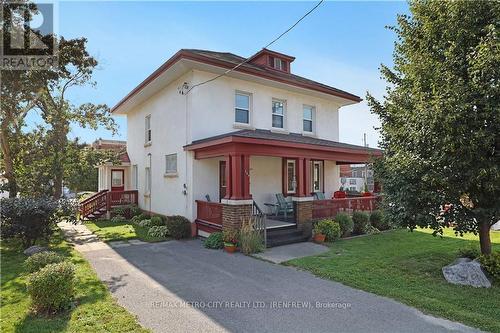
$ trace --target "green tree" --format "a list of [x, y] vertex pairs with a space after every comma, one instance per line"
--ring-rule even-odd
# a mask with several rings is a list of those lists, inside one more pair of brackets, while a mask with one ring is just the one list
[[381, 145], [384, 150], [384, 156], [376, 165], [376, 171], [382, 183], [386, 197], [385, 204], [391, 218], [397, 222], [412, 229], [418, 226], [434, 228], [434, 234], [441, 233], [443, 228], [451, 224], [457, 233], [470, 232], [479, 233], [482, 253], [491, 253], [491, 247], [489, 231], [492, 224], [500, 219], [500, 41], [499, 36], [500, 2], [486, 1], [410, 1], [411, 16], [398, 15], [398, 26], [390, 28], [398, 35], [394, 53], [394, 65], [392, 69], [382, 65], [381, 70], [383, 76], [389, 84], [384, 102], [379, 102], [368, 94], [368, 101], [372, 111], [381, 119]]

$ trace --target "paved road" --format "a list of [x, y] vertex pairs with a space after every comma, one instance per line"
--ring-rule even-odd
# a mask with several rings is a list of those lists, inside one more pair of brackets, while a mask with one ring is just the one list
[[[174, 241], [152, 244], [121, 245], [112, 248], [88, 236], [86, 228], [65, 226], [66, 232], [71, 232], [84, 242], [76, 241], [77, 247], [91, 263], [101, 279], [106, 283], [120, 304], [136, 315], [142, 324], [156, 332], [368, 332], [372, 333], [381, 332], [475, 332], [475, 330], [460, 324], [425, 315], [419, 311], [392, 300], [354, 289], [341, 284], [317, 278], [309, 273], [259, 260], [239, 254], [231, 254], [202, 248], [201, 241]], [[186, 306], [186, 302], [193, 302], [192, 306]]]

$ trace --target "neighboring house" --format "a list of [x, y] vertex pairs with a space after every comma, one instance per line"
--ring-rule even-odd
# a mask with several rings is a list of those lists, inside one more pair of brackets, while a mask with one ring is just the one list
[[117, 152], [119, 164], [108, 162], [98, 165], [98, 175], [99, 179], [98, 184], [98, 191], [106, 190], [113, 191], [122, 191], [131, 187], [130, 181], [130, 160], [126, 150], [127, 141], [113, 140], [109, 140], [98, 139], [91, 144], [91, 148], [98, 150], [104, 150]]
[[375, 188], [373, 171], [369, 167], [365, 167], [365, 165], [341, 165], [341, 185], [346, 191], [365, 192], [365, 184], [367, 185], [368, 191], [373, 192]]
[[[254, 203], [261, 209], [272, 209], [278, 192], [294, 203], [295, 215], [293, 223], [306, 223], [312, 219], [312, 201], [314, 192], [323, 192], [328, 199], [341, 187], [339, 165], [364, 163], [373, 155], [380, 155], [380, 150], [347, 144], [339, 142], [339, 108], [362, 101], [356, 95], [292, 74], [291, 67], [295, 57], [264, 49], [247, 62], [228, 74], [201, 86], [195, 86], [226, 71], [245, 59], [231, 53], [184, 49], [179, 51], [113, 107], [113, 114], [127, 116], [127, 150], [130, 161], [123, 168], [124, 190], [138, 190], [138, 203], [141, 208], [152, 213], [168, 215], [178, 214], [198, 223], [198, 229], [208, 232], [222, 228], [237, 228], [243, 217], [251, 215]], [[100, 175], [113, 183], [114, 176]]]

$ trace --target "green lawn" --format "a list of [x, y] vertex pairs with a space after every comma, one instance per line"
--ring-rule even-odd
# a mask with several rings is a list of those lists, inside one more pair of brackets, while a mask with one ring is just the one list
[[0, 248], [1, 254], [1, 318], [0, 331], [4, 333], [11, 332], [35, 333], [52, 332], [149, 332], [138, 324], [135, 317], [120, 306], [116, 302], [111, 296], [106, 287], [98, 278], [88, 262], [76, 251], [70, 246], [58, 234], [50, 248], [65, 256], [76, 265], [76, 307], [71, 311], [51, 318], [37, 317], [30, 314], [30, 302], [25, 285], [26, 277], [23, 271], [23, 262], [26, 257], [18, 247], [16, 248], [13, 243], [3, 241]]
[[164, 238], [152, 237], [148, 235], [148, 228], [140, 227], [129, 221], [117, 222], [112, 222], [109, 220], [101, 220], [97, 221], [93, 221], [85, 223], [89, 230], [95, 234], [102, 240], [106, 242], [112, 241], [136, 239], [148, 242], [155, 242], [168, 240], [168, 238]]
[[[464, 238], [456, 237], [451, 230], [447, 230], [444, 237], [433, 237], [430, 230], [420, 230], [412, 232], [405, 230], [399, 230], [386, 233], [334, 242], [329, 252], [321, 255], [292, 260], [286, 263], [309, 271], [321, 277], [334, 280], [353, 287], [395, 299], [420, 309], [424, 312], [456, 321], [488, 331], [500, 332], [500, 283], [496, 282], [490, 289], [454, 285], [447, 283], [442, 275], [441, 268], [450, 263], [457, 257], [457, 250], [469, 243], [479, 247], [478, 237], [470, 234]], [[500, 250], [500, 232], [491, 232], [494, 250]]]

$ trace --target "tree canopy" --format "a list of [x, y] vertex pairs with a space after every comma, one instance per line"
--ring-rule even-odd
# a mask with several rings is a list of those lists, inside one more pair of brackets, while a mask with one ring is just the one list
[[386, 95], [382, 103], [368, 94], [367, 98], [371, 109], [381, 120], [381, 146], [384, 150], [384, 157], [374, 166], [383, 185], [386, 207], [393, 220], [412, 229], [418, 226], [434, 228], [435, 233], [441, 233], [444, 227], [452, 225], [457, 233], [468, 232], [479, 233], [482, 253], [491, 252], [489, 229], [500, 217], [500, 2], [486, 1], [410, 1], [411, 15], [398, 15], [397, 26], [389, 28], [397, 35], [393, 57], [394, 64], [392, 68], [382, 65], [381, 72], [388, 84]]

